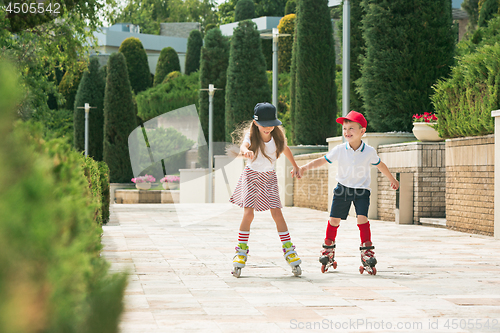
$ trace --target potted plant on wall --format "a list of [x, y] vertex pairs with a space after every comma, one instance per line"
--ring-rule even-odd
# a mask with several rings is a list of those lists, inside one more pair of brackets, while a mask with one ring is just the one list
[[417, 114], [413, 115], [413, 127], [412, 131], [417, 139], [423, 142], [431, 142], [444, 141], [439, 135], [437, 131], [434, 127], [437, 123], [438, 119], [434, 113], [425, 112], [424, 114]]
[[136, 184], [136, 188], [142, 190], [147, 190], [151, 188], [151, 183], [156, 181], [156, 180], [152, 175], [148, 175], [146, 174], [145, 176], [135, 177], [137, 178], [133, 178], [130, 180]]
[[170, 189], [171, 190], [175, 190], [179, 188], [179, 185], [180, 177], [175, 175], [168, 175], [163, 178], [159, 181], [161, 182], [164, 189], [166, 190]]

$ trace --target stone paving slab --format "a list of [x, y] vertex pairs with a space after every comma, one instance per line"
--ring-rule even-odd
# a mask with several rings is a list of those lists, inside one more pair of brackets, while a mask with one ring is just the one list
[[125, 309], [120, 326], [122, 333], [197, 332], [479, 332], [500, 332], [500, 241], [489, 237], [418, 225], [398, 225], [393, 222], [371, 221], [373, 241], [378, 262], [376, 276], [359, 273], [359, 233], [354, 217], [342, 222], [338, 232], [336, 259], [339, 267], [322, 275], [318, 259], [329, 213], [305, 208], [287, 207], [282, 210], [301, 261], [302, 276], [296, 278], [282, 256], [281, 244], [269, 212], [256, 212], [250, 236], [248, 263], [238, 280], [231, 275], [232, 260], [243, 209], [227, 204], [113, 204], [110, 221], [103, 229], [103, 255], [111, 264], [111, 271], [128, 271], [129, 282], [125, 295]]

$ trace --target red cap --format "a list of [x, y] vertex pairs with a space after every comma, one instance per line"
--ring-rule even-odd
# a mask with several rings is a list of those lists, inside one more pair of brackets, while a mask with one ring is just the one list
[[355, 122], [359, 123], [363, 128], [366, 128], [367, 126], [367, 121], [364, 116], [360, 113], [355, 111], [351, 111], [345, 116], [347, 117], [341, 117], [337, 118], [336, 122], [340, 124], [343, 124], [343, 121], [346, 119]]

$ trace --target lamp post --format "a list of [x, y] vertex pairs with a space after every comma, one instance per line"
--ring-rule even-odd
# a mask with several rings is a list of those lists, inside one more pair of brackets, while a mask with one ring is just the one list
[[288, 34], [280, 34], [278, 28], [272, 28], [272, 34], [261, 34], [260, 37], [272, 37], [273, 42], [272, 47], [273, 54], [272, 75], [272, 103], [278, 110], [278, 41], [279, 37], [290, 36], [292, 35]]
[[350, 105], [350, 34], [350, 0], [345, 0], [343, 7], [343, 48], [342, 71], [342, 87], [343, 85], [342, 94], [342, 114], [344, 118], [349, 111]]
[[209, 195], [208, 202], [213, 204], [213, 98], [216, 90], [223, 90], [215, 88], [213, 84], [209, 84], [209, 89], [200, 89], [203, 91], [208, 91], [209, 95], [209, 132], [208, 139], [209, 137], [208, 148], [208, 158], [209, 178], [209, 182], [208, 186], [209, 190]]
[[89, 103], [85, 103], [84, 105], [86, 106], [82, 107], [77, 107], [77, 108], [86, 110], [85, 111], [85, 157], [89, 156], [88, 155], [88, 135], [89, 127], [88, 129], [89, 123], [89, 112], [91, 108], [96, 108], [94, 107], [90, 107]]

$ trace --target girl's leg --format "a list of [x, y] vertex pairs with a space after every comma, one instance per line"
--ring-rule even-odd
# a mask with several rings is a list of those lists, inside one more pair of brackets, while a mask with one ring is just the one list
[[270, 208], [271, 214], [271, 215], [276, 224], [277, 230], [279, 233], [288, 232], [288, 228], [284, 218], [282, 214], [282, 212], [280, 208], [272, 208], [271, 210]]
[[275, 209], [270, 209], [272, 217], [276, 224], [277, 230], [281, 240], [285, 259], [293, 268], [294, 275], [300, 275], [301, 271], [296, 268], [301, 263], [301, 259], [299, 258], [291, 241], [291, 238], [289, 234], [287, 225], [283, 216], [280, 208], [273, 208]]
[[240, 243], [247, 244], [248, 242], [250, 231], [250, 227], [254, 217], [254, 209], [250, 207], [245, 207], [243, 216], [239, 231], [238, 239], [238, 243]]

